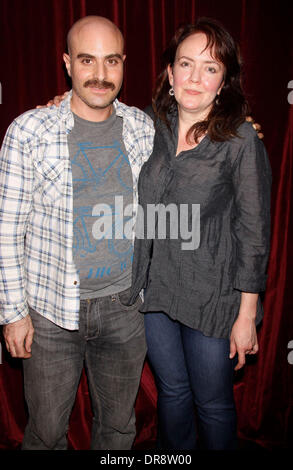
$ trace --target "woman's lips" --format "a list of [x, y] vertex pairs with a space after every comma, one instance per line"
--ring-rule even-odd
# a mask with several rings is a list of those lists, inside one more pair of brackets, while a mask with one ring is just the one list
[[193, 95], [198, 95], [202, 92], [196, 91], [198, 90], [187, 89], [184, 91], [188, 94]]

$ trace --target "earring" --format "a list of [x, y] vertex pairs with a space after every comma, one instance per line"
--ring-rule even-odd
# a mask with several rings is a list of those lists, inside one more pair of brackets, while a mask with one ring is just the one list
[[169, 95], [172, 96], [174, 96], [174, 91], [172, 86], [169, 91]]

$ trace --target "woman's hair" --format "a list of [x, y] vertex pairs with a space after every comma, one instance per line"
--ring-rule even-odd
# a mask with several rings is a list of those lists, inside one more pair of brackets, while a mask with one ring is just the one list
[[163, 54], [164, 68], [163, 72], [158, 77], [153, 97], [153, 108], [156, 116], [162, 120], [170, 127], [167, 115], [177, 104], [174, 96], [169, 95], [170, 86], [168, 77], [167, 66], [173, 67], [178, 47], [186, 38], [196, 33], [204, 33], [207, 39], [207, 48], [210, 48], [211, 54], [216, 60], [224, 65], [224, 85], [220, 93], [214, 101], [206, 120], [195, 123], [189, 130], [186, 137], [189, 141], [192, 134], [196, 143], [199, 137], [206, 132], [213, 141], [224, 141], [234, 135], [237, 135], [237, 128], [245, 119], [249, 112], [249, 107], [244, 95], [241, 84], [241, 61], [238, 47], [231, 36], [225, 28], [214, 19], [206, 18], [201, 18], [193, 25], [186, 25], [179, 28], [175, 34], [169, 46]]

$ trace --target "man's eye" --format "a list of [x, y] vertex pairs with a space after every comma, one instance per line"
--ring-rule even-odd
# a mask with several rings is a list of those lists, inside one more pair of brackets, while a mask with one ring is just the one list
[[118, 64], [118, 63], [117, 59], [108, 59], [108, 64], [110, 65], [114, 65]]
[[89, 58], [84, 58], [82, 61], [82, 63], [88, 65], [92, 63], [92, 60]]

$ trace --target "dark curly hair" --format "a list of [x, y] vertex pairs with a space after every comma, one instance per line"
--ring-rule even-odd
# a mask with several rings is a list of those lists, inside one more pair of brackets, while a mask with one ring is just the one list
[[152, 103], [156, 118], [163, 120], [169, 126], [168, 115], [177, 105], [175, 98], [169, 95], [169, 91], [170, 87], [167, 70], [168, 65], [173, 67], [178, 47], [186, 38], [196, 33], [204, 33], [207, 39], [207, 48], [211, 48], [211, 53], [215, 59], [223, 64], [225, 69], [224, 76], [224, 84], [220, 94], [216, 98], [206, 120], [195, 123], [189, 130], [187, 134], [187, 139], [190, 140], [192, 134], [196, 143], [201, 135], [207, 133], [212, 140], [217, 141], [224, 141], [237, 134], [237, 129], [249, 113], [249, 107], [242, 88], [241, 81], [241, 73], [242, 65], [238, 46], [225, 28], [217, 21], [213, 19], [203, 17], [198, 20], [195, 25], [184, 25], [177, 30], [169, 46], [164, 52], [163, 57], [164, 69], [158, 77], [153, 97]]

